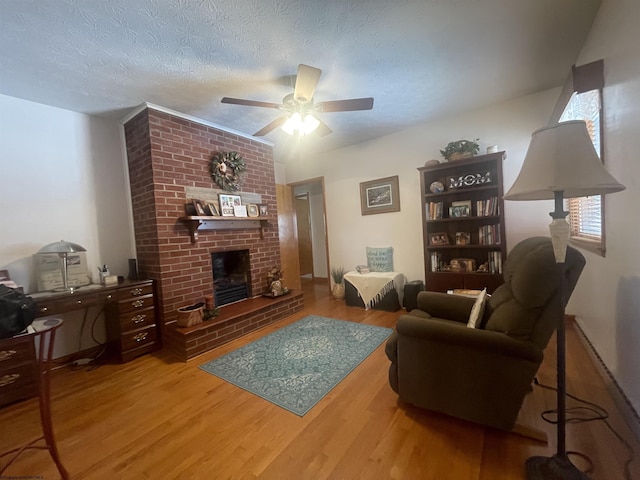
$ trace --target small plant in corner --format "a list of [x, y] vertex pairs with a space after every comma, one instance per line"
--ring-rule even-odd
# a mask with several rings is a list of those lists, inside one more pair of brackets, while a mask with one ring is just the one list
[[331, 275], [334, 282], [334, 286], [332, 288], [332, 294], [335, 300], [340, 300], [344, 299], [345, 295], [344, 275], [345, 273], [343, 267], [336, 267], [331, 269]]
[[335, 267], [331, 269], [331, 275], [333, 280], [335, 284], [343, 284], [344, 272], [345, 274], [344, 269], [343, 267]]
[[463, 140], [452, 141], [448, 143], [444, 150], [440, 150], [441, 155], [447, 160], [456, 160], [462, 158], [467, 158], [473, 156], [478, 153], [479, 149], [478, 139], [472, 140], [473, 141], [461, 139]]

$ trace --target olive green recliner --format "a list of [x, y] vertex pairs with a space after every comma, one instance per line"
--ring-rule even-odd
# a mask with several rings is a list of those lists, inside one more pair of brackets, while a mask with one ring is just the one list
[[[404, 402], [488, 426], [509, 430], [513, 428], [525, 395], [531, 390], [531, 383], [543, 359], [543, 351], [563, 315], [564, 307], [560, 290], [558, 272], [550, 239], [545, 237], [534, 237], [521, 242], [510, 252], [504, 267], [504, 282], [488, 300], [479, 328], [467, 328], [467, 322], [475, 299], [433, 292], [420, 292], [417, 299], [417, 309], [399, 317], [395, 331], [386, 344], [386, 353], [391, 362], [389, 373], [390, 385]], [[572, 292], [585, 264], [584, 255], [569, 246], [564, 267], [566, 283], [565, 305]]]

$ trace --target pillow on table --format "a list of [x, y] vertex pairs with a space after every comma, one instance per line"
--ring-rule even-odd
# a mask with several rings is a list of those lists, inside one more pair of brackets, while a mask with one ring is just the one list
[[393, 247], [388, 247], [379, 248], [373, 247], [366, 247], [367, 265], [371, 272], [393, 272]]
[[472, 328], [479, 328], [484, 313], [487, 295], [486, 287], [478, 296], [472, 308], [467, 325], [467, 327]]

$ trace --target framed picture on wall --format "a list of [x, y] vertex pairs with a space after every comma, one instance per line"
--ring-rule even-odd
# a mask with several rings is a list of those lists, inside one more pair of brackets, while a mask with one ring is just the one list
[[362, 215], [385, 213], [400, 211], [399, 184], [399, 177], [397, 176], [388, 177], [360, 183], [361, 211]]

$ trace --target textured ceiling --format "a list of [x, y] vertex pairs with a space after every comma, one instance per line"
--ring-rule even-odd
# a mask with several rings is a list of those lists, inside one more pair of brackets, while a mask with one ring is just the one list
[[[570, 66], [575, 62], [601, 0], [181, 0], [2, 0], [0, 18], [0, 93], [79, 112], [119, 119], [145, 101], [251, 134], [281, 114], [277, 110], [220, 104], [221, 97], [228, 96], [279, 103], [291, 91], [292, 77], [301, 62], [324, 70], [314, 97], [318, 101], [370, 96], [376, 98], [373, 111], [320, 114], [335, 133], [321, 139], [314, 135], [303, 140], [311, 151], [325, 151], [390, 133], [418, 123], [561, 85]], [[290, 148], [291, 138], [278, 129], [266, 136], [282, 155]]]

